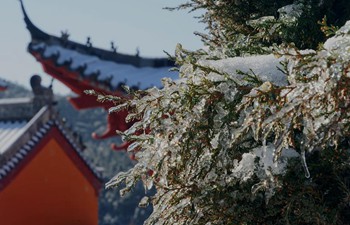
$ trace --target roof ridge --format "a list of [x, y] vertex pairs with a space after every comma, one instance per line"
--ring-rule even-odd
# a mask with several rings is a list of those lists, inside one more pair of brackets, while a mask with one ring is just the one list
[[[167, 57], [139, 57], [139, 51], [134, 55], [122, 53], [117, 52], [113, 43], [111, 50], [93, 47], [88, 36], [88, 42], [84, 45], [74, 41], [68, 40], [68, 36], [69, 36], [66, 32], [62, 32], [62, 36], [60, 37], [53, 35], [48, 34], [38, 28], [29, 18], [24, 7], [22, 0], [20, 2], [26, 26], [31, 35], [32, 41], [35, 44], [44, 42], [49, 45], [59, 45], [63, 48], [80, 52], [82, 54], [99, 57], [99, 59], [113, 62], [117, 63], [126, 64], [132, 65], [136, 67], [146, 67], [148, 66], [157, 68], [160, 67], [172, 67], [175, 65], [173, 60], [171, 60]], [[30, 44], [27, 48], [31, 51], [35, 51]]]
[[0, 154], [0, 181], [6, 177], [32, 150], [40, 141], [51, 128], [52, 126], [56, 126], [56, 127], [71, 146], [72, 148], [80, 158], [86, 165], [89, 170], [100, 180], [102, 180], [102, 174], [96, 170], [91, 160], [84, 156], [83, 151], [84, 147], [83, 145], [74, 134], [75, 133], [65, 126], [63, 122], [59, 120], [57, 115], [52, 116], [53, 113], [49, 106], [44, 106], [25, 126], [21, 132], [19, 136], [7, 149], [3, 154]]
[[23, 146], [27, 145], [32, 138], [33, 134], [34, 134], [39, 130], [41, 126], [48, 122], [51, 118], [51, 114], [50, 110], [48, 106], [44, 106], [34, 115], [23, 128], [18, 135], [18, 138], [8, 145], [7, 149], [3, 150], [1, 155], [0, 156], [0, 164], [9, 159]]

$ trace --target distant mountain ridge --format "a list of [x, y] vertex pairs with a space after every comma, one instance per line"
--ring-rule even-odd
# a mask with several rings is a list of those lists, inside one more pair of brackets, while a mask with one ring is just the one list
[[26, 97], [33, 96], [32, 92], [24, 87], [18, 84], [5, 80], [7, 84], [7, 90], [0, 92], [0, 99], [3, 98], [11, 98]]

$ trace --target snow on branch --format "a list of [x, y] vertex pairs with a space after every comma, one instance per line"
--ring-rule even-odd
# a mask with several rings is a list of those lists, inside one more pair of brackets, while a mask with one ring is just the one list
[[[142, 180], [146, 190], [150, 190], [154, 185], [156, 192], [153, 196], [144, 198], [141, 205], [152, 203], [155, 209], [145, 224], [205, 224], [209, 221], [213, 224], [227, 224], [238, 209], [236, 204], [260, 199], [267, 204], [275, 198], [277, 192], [282, 192], [286, 188], [282, 181], [291, 162], [300, 164], [304, 169], [303, 176], [310, 177], [306, 155], [332, 147], [336, 151], [349, 136], [350, 120], [349, 116], [350, 98], [350, 21], [332, 38], [328, 39], [323, 48], [316, 50], [301, 51], [292, 46], [276, 49], [273, 54], [219, 59], [210, 59], [215, 53], [192, 55], [178, 47], [176, 59], [181, 60], [179, 79], [163, 79], [164, 89], [153, 88], [140, 92], [136, 91], [131, 98], [125, 99], [119, 107], [128, 107], [133, 115], [137, 116], [140, 120], [124, 133], [124, 139], [135, 142], [128, 150], [136, 152], [137, 163], [133, 169], [118, 175], [109, 182], [106, 186], [116, 186], [126, 183], [123, 194], [131, 189], [137, 180]], [[217, 207], [222, 208], [221, 212], [217, 215]], [[141, 131], [136, 136], [134, 131]], [[248, 186], [249, 192], [244, 191]]]

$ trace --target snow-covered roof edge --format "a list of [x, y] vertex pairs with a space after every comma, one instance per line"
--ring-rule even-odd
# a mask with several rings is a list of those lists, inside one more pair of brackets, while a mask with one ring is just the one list
[[73, 150], [77, 153], [86, 166], [99, 181], [101, 181], [102, 177], [100, 173], [95, 170], [95, 167], [83, 154], [84, 147], [77, 137], [68, 129], [64, 125], [59, 119], [57, 113], [49, 106], [44, 106], [39, 110], [20, 132], [22, 133], [16, 136], [19, 137], [7, 146], [9, 147], [0, 155], [0, 182], [6, 177], [14, 170], [17, 168], [17, 167], [42, 139], [52, 127], [57, 127], [60, 132], [71, 146]]
[[97, 57], [103, 60], [124, 64], [132, 65], [136, 67], [152, 67], [156, 68], [165, 67], [171, 67], [175, 65], [173, 61], [168, 59], [167, 57], [154, 58], [148, 57], [140, 57], [138, 54], [134, 55], [125, 54], [117, 52], [115, 49], [111, 49], [110, 51], [94, 47], [90, 44], [82, 44], [72, 41], [68, 40], [68, 37], [64, 35], [61, 37], [54, 36], [46, 33], [33, 24], [29, 18], [25, 10], [22, 0], [20, 0], [22, 11], [24, 16], [24, 20], [27, 28], [30, 33], [32, 38], [31, 43], [37, 44], [38, 43], [45, 43], [48, 45], [60, 45], [65, 48], [72, 50], [88, 55]]

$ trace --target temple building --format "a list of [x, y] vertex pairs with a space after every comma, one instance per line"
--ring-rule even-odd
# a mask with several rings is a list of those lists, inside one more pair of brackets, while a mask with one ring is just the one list
[[101, 186], [101, 179], [99, 174], [96, 170], [83, 155], [84, 146], [78, 137], [71, 130], [67, 129], [52, 105], [53, 101], [49, 88], [40, 87], [40, 77], [34, 75], [31, 81], [35, 97], [24, 98], [0, 99], [0, 223], [11, 225], [37, 225], [58, 224], [98, 225], [98, 199]]
[[[94, 90], [99, 93], [117, 96], [124, 96], [125, 93], [122, 87], [126, 85], [132, 88], [139, 89], [143, 89], [155, 86], [162, 87], [161, 80], [164, 77], [172, 77], [177, 78], [177, 73], [168, 71], [174, 67], [174, 62], [166, 58], [148, 58], [140, 57], [139, 53], [134, 55], [130, 55], [119, 53], [112, 42], [110, 50], [105, 50], [93, 47], [91, 43], [90, 37], [88, 37], [86, 43], [82, 44], [69, 40], [69, 34], [63, 31], [61, 37], [48, 34], [41, 30], [32, 23], [27, 14], [21, 1], [22, 9], [26, 26], [31, 36], [31, 40], [28, 46], [28, 52], [34, 56], [36, 60], [40, 63], [47, 74], [58, 80], [73, 91], [77, 96], [68, 99], [76, 109], [81, 109], [97, 107], [101, 107], [107, 109], [113, 105], [108, 102], [101, 103], [96, 101], [96, 97], [87, 95], [83, 92], [86, 90]], [[108, 115], [108, 126], [106, 130], [103, 134], [93, 134], [93, 137], [97, 139], [107, 138], [116, 135], [116, 130], [125, 131], [131, 124], [125, 122], [125, 118], [129, 112], [121, 111], [112, 115]]]
[[7, 82], [0, 78], [0, 91], [3, 91], [7, 89]]

